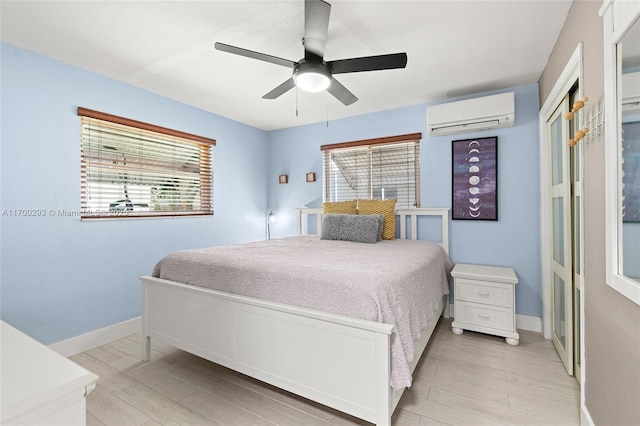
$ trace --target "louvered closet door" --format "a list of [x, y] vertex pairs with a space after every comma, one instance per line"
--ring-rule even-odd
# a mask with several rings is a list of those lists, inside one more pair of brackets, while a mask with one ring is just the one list
[[573, 276], [571, 224], [572, 225], [570, 158], [570, 152], [567, 143], [569, 136], [569, 122], [562, 117], [569, 109], [569, 99], [567, 95], [547, 123], [547, 130], [550, 136], [546, 139], [551, 145], [551, 154], [552, 158], [551, 171], [551, 213], [553, 233], [551, 244], [551, 305], [552, 327], [552, 340], [569, 374], [573, 375], [573, 290], [572, 286]]

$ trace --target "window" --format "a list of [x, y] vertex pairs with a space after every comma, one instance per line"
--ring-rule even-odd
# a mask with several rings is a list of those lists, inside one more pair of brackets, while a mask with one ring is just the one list
[[419, 144], [422, 133], [404, 135], [321, 146], [324, 156], [324, 201], [343, 201], [361, 198], [388, 199], [396, 198], [398, 207], [420, 207], [420, 183]]
[[216, 144], [214, 140], [78, 107], [78, 114], [81, 118], [81, 215], [82, 219], [113, 217], [141, 217], [207, 215], [213, 214], [212, 195], [211, 146]]

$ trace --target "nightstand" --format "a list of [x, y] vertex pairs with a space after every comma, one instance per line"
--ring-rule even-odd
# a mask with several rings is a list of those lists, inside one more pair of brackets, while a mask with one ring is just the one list
[[506, 343], [514, 346], [519, 344], [519, 335], [516, 328], [515, 293], [515, 286], [519, 281], [513, 268], [465, 264], [456, 264], [451, 273], [454, 278], [454, 320], [452, 324], [452, 333], [461, 335], [465, 329], [505, 337]]

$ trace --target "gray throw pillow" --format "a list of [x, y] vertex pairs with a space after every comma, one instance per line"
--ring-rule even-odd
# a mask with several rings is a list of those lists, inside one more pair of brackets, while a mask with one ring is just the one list
[[384, 215], [380, 214], [373, 214], [369, 215], [361, 215], [364, 216], [371, 216], [376, 217], [378, 218], [379, 228], [378, 232], [377, 241], [382, 241], [382, 237], [384, 226]]
[[380, 215], [362, 215], [340, 214], [327, 214], [323, 216], [321, 239], [328, 240], [338, 240], [365, 243], [377, 243], [380, 235]]

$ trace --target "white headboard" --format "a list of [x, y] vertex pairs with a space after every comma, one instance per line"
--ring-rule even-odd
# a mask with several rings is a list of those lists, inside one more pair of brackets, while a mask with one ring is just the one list
[[[442, 245], [447, 254], [449, 254], [449, 208], [398, 208], [394, 211], [398, 217], [397, 219], [400, 225], [399, 239], [418, 239], [418, 217], [423, 216], [439, 216], [441, 219], [441, 241], [437, 242]], [[322, 226], [322, 208], [297, 208], [297, 235], [309, 234], [303, 227], [303, 217], [316, 215], [316, 225], [317, 233], [320, 234]], [[407, 217], [409, 218], [411, 235], [407, 236]]]

